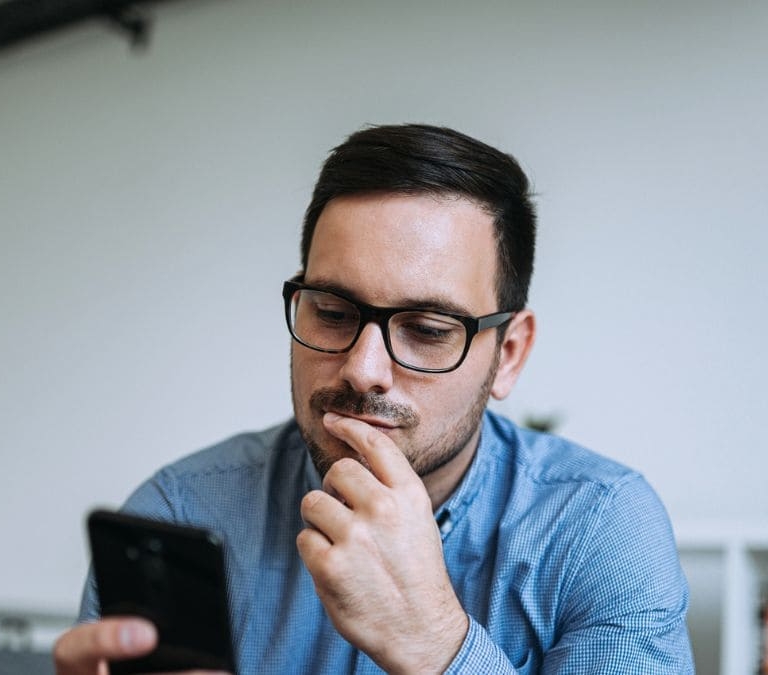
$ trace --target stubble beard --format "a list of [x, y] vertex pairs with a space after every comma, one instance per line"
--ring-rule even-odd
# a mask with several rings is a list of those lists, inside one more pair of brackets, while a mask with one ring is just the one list
[[[463, 416], [458, 419], [444, 431], [430, 448], [417, 448], [410, 446], [400, 448], [415, 471], [422, 479], [453, 460], [464, 450], [480, 426], [482, 418], [499, 365], [498, 354], [480, 389]], [[369, 414], [387, 419], [402, 427], [407, 434], [420, 424], [420, 417], [409, 407], [389, 402], [384, 395], [370, 392], [362, 394], [354, 391], [349, 385], [340, 387], [319, 389], [310, 396], [310, 415], [313, 411], [321, 419], [323, 409], [331, 408], [336, 412], [360, 415]], [[350, 449], [334, 452], [322, 446], [314, 437], [308, 424], [297, 413], [296, 418], [300, 433], [309, 451], [310, 457], [322, 478], [334, 462], [345, 455], [359, 457]], [[294, 411], [299, 411], [292, 375], [291, 386]], [[293, 373], [293, 362], [291, 358], [291, 373]]]

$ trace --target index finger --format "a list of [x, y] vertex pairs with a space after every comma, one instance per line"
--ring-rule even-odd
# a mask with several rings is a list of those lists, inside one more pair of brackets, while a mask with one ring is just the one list
[[323, 416], [324, 425], [329, 432], [346, 443], [353, 449], [359, 453], [375, 477], [385, 485], [392, 488], [397, 484], [415, 480], [420, 480], [402, 451], [387, 435], [364, 421], [330, 412]]
[[58, 639], [54, 649], [54, 659], [59, 675], [87, 673], [95, 673], [100, 660], [129, 658], [144, 655], [153, 649], [157, 641], [157, 631], [151, 622], [138, 618], [105, 618], [95, 623], [77, 625], [65, 633]]

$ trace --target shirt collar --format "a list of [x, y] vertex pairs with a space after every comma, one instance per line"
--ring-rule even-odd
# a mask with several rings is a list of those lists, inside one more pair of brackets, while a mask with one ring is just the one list
[[490, 458], [489, 447], [492, 434], [489, 428], [488, 415], [487, 410], [482, 419], [480, 436], [477, 449], [470, 465], [458, 486], [449, 498], [435, 511], [435, 518], [441, 533], [441, 537], [445, 539], [458, 522], [463, 518], [466, 512], [478, 494], [489, 473], [490, 465]]

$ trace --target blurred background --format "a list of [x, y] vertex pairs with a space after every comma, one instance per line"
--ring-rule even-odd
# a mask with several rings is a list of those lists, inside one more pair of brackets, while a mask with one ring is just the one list
[[288, 336], [282, 316], [281, 283], [298, 269], [299, 226], [318, 170], [329, 149], [363, 124], [413, 121], [452, 126], [516, 155], [533, 180], [539, 209], [540, 236], [530, 303], [539, 316], [539, 338], [527, 370], [509, 399], [493, 406], [517, 420], [555, 420], [557, 432], [642, 471], [671, 512], [692, 590], [691, 625], [700, 673], [754, 673], [759, 657], [759, 608], [768, 578], [768, 456], [765, 438], [768, 368], [762, 341], [768, 330], [768, 189], [768, 3], [755, 1], [544, 2], [428, 0], [416, 2], [177, 0], [136, 5], [149, 23], [132, 36], [114, 22], [93, 18], [0, 48], [0, 619], [0, 650], [18, 648], [20, 616], [38, 626], [75, 615], [87, 562], [83, 517], [94, 505], [118, 506], [141, 480], [167, 462], [239, 431], [264, 427], [289, 417]]

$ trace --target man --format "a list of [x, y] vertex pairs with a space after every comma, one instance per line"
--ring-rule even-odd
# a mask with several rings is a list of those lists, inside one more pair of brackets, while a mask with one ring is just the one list
[[[535, 218], [525, 175], [513, 158], [453, 130], [417, 125], [365, 128], [334, 150], [324, 166], [305, 217], [301, 274], [284, 285], [286, 317], [293, 339], [291, 370], [295, 420], [258, 434], [244, 434], [164, 468], [128, 499], [128, 510], [213, 529], [226, 543], [235, 646], [240, 673], [689, 673], [693, 671], [685, 622], [687, 592], [667, 517], [654, 492], [638, 474], [561, 439], [521, 429], [485, 409], [489, 395], [500, 400], [509, 394], [534, 342], [535, 322], [525, 303], [533, 264]], [[153, 627], [135, 619], [110, 619], [76, 627], [59, 640], [55, 656], [60, 675], [102, 673], [105, 659], [144, 654], [155, 642]], [[82, 619], [96, 620], [99, 615], [92, 586], [86, 589]]]

